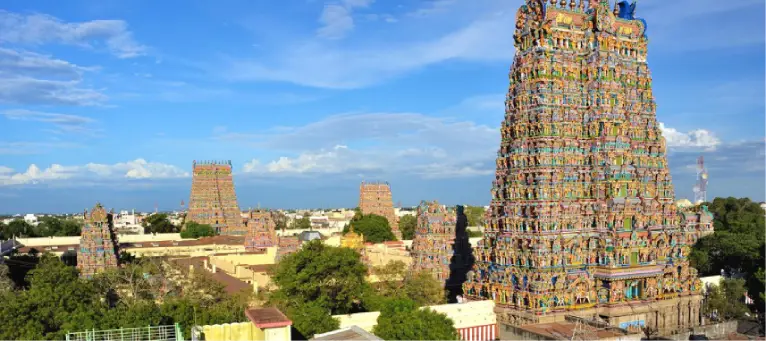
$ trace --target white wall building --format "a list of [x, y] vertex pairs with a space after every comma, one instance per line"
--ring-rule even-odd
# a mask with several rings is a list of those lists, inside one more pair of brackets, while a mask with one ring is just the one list
[[134, 210], [132, 212], [122, 211], [118, 214], [113, 217], [114, 230], [118, 233], [144, 234], [144, 229], [141, 223], [142, 220], [140, 216], [136, 214]]
[[36, 226], [39, 224], [37, 217], [33, 214], [26, 214], [23, 218], [24, 221], [31, 225]]

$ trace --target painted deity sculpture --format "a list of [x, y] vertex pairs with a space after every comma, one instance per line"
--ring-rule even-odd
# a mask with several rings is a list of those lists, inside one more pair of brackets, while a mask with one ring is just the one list
[[453, 255], [453, 244], [455, 239], [456, 213], [435, 201], [430, 202], [422, 201], [417, 209], [417, 226], [412, 245], [411, 256], [413, 260], [411, 267], [412, 271], [427, 271], [431, 273], [444, 284], [450, 275], [450, 261]]
[[697, 293], [697, 277], [687, 260], [689, 242], [712, 228], [710, 216], [704, 213], [679, 216], [673, 203], [674, 191], [667, 163], [665, 142], [657, 123], [649, 69], [646, 62], [646, 23], [633, 17], [635, 6], [619, 5], [631, 13], [613, 14], [607, 0], [591, 0], [589, 6], [558, 7], [541, 0], [529, 0], [518, 10], [515, 35], [516, 55], [511, 68], [505, 119], [501, 126], [501, 142], [484, 239], [475, 252], [477, 260], [464, 288], [466, 295], [474, 299], [491, 298], [505, 309], [542, 314], [564, 311], [616, 306], [629, 301], [660, 300]]

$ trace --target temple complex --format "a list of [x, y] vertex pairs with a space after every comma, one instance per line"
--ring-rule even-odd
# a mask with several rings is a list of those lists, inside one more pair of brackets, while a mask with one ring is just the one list
[[599, 319], [610, 325], [635, 329], [647, 325], [665, 335], [700, 323], [701, 282], [688, 260], [691, 244], [709, 227], [691, 216], [683, 223], [673, 202], [674, 190], [667, 164], [666, 145], [656, 118], [651, 75], [647, 63], [646, 21], [634, 17], [635, 5], [622, 1], [612, 9], [608, 0], [570, 1], [527, 0], [517, 12], [515, 38], [516, 53], [510, 73], [510, 82], [490, 206], [484, 238], [474, 252], [477, 260], [463, 288], [469, 299], [494, 299], [498, 308], [498, 323], [510, 330], [518, 326], [563, 321], [567, 314]]
[[450, 276], [450, 264], [453, 254], [453, 245], [455, 237], [456, 213], [435, 201], [430, 202], [422, 201], [417, 208], [417, 225], [411, 251], [412, 261], [411, 270], [415, 272], [424, 271], [432, 273], [444, 285]]
[[401, 240], [402, 236], [398, 228], [398, 220], [395, 214], [392, 198], [392, 192], [390, 186], [387, 182], [362, 182], [360, 189], [360, 195], [359, 208], [363, 214], [373, 214], [385, 217], [389, 223], [393, 233], [398, 240]]
[[210, 225], [223, 235], [245, 235], [248, 231], [242, 221], [233, 182], [231, 162], [193, 162], [193, 169], [192, 188], [188, 207], [187, 220]]
[[245, 250], [250, 252], [263, 250], [277, 245], [277, 237], [275, 229], [276, 225], [272, 212], [268, 210], [251, 210], [248, 214], [247, 224], [248, 232], [245, 238]]
[[84, 224], [81, 232], [80, 243], [77, 253], [77, 267], [82, 277], [90, 278], [95, 274], [102, 272], [106, 269], [112, 267], [117, 267], [118, 263], [118, 253], [116, 237], [112, 231], [110, 215], [106, 211], [101, 204], [97, 204], [89, 213], [84, 211]]

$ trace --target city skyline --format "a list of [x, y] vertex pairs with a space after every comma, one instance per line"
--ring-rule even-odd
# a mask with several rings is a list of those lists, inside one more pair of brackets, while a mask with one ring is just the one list
[[[101, 201], [106, 207], [171, 210], [189, 200], [192, 160], [231, 159], [240, 209], [258, 205], [276, 208], [355, 207], [360, 181], [385, 180], [392, 185], [393, 201], [412, 207], [422, 200], [485, 206], [489, 202], [509, 67], [513, 59], [513, 17], [521, 1], [482, 0], [478, 1], [436, 0], [420, 4], [344, 0], [297, 2], [291, 7], [239, 3], [186, 5], [75, 1], [64, 6], [41, 2], [10, 1], [0, 15], [0, 72], [8, 81], [0, 89], [0, 213], [45, 212], [75, 212]], [[731, 3], [700, 1], [642, 1], [637, 14], [649, 22], [649, 56], [659, 105], [657, 114], [670, 150], [668, 157], [677, 197], [692, 199], [697, 157], [703, 154], [710, 178], [708, 197], [735, 196], [764, 201], [764, 169], [763, 2], [754, 0]], [[166, 27], [164, 18], [186, 18]]]

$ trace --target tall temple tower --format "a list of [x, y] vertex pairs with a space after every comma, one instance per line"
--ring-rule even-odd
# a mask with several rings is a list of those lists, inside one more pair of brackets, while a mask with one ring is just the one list
[[360, 197], [359, 206], [362, 214], [374, 214], [385, 217], [388, 221], [394, 234], [399, 241], [403, 238], [398, 228], [398, 222], [393, 205], [392, 196], [392, 192], [390, 186], [387, 182], [362, 182], [360, 189]]
[[99, 202], [88, 214], [87, 210], [84, 214], [85, 221], [81, 232], [80, 245], [77, 254], [77, 267], [82, 277], [90, 278], [95, 274], [102, 272], [108, 268], [118, 266], [118, 251], [116, 237], [112, 230], [110, 213], [109, 215]]
[[424, 271], [432, 273], [444, 285], [450, 276], [450, 262], [454, 253], [453, 246], [455, 238], [456, 216], [454, 211], [449, 209], [435, 201], [430, 202], [422, 201], [417, 208], [417, 226], [413, 240], [411, 254], [412, 260], [411, 271]]
[[276, 246], [277, 244], [276, 224], [271, 211], [258, 209], [254, 211], [251, 210], [248, 214], [248, 220], [247, 224], [248, 232], [245, 238], [245, 247], [246, 251], [253, 251], [262, 250], [267, 248]]
[[194, 161], [191, 193], [188, 208], [187, 220], [203, 224], [209, 224], [223, 235], [245, 235], [247, 230], [242, 221], [233, 182], [231, 162], [206, 162], [198, 163]]
[[495, 179], [492, 188], [492, 200], [487, 215], [489, 225], [475, 253], [477, 260], [463, 289], [471, 299], [494, 299], [498, 308], [498, 323], [513, 326], [565, 320], [563, 315], [597, 316], [615, 326], [632, 329], [647, 325], [664, 333], [700, 324], [701, 283], [687, 259], [691, 246], [701, 232], [691, 224], [681, 224], [673, 203], [674, 191], [667, 165], [666, 145], [657, 124], [650, 71], [647, 65], [646, 21], [634, 17], [635, 5], [623, 1], [610, 10], [609, 0], [561, 1], [528, 0], [517, 12], [515, 40], [516, 53], [511, 71]]

